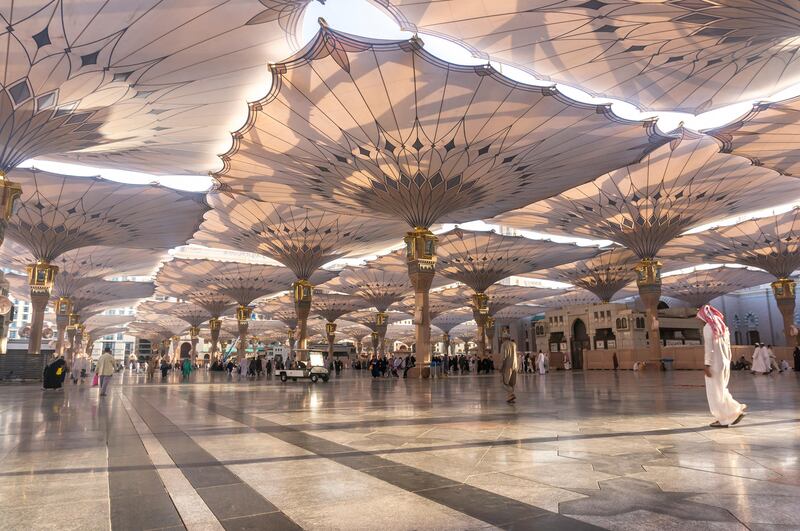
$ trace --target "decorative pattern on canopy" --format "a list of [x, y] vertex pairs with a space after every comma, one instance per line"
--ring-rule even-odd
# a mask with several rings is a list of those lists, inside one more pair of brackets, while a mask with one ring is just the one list
[[596, 295], [583, 289], [573, 289], [558, 295], [538, 299], [534, 302], [539, 306], [550, 309], [559, 309], [572, 306], [597, 304], [599, 301]]
[[[484, 292], [488, 298], [487, 304], [489, 313], [489, 316], [494, 316], [497, 312], [506, 307], [525, 302], [535, 301], [537, 305], [540, 304], [540, 299], [557, 295], [562, 294], [565, 290], [546, 288], [499, 284], [494, 284]], [[452, 287], [441, 291], [448, 296], [457, 296], [461, 293], [463, 304], [473, 307], [473, 303], [470, 289], [465, 286]]]
[[784, 177], [769, 169], [753, 166], [747, 159], [720, 153], [718, 144], [711, 137], [694, 135], [684, 130], [683, 137], [655, 150], [641, 162], [603, 175], [591, 183], [569, 190], [561, 195], [500, 216], [496, 222], [524, 229], [612, 240], [632, 250], [641, 258], [655, 258], [659, 250], [671, 240], [692, 227], [711, 222], [748, 210], [755, 210], [774, 205], [784, 197], [797, 197], [800, 193], [800, 180]]
[[146, 314], [152, 313], [170, 315], [186, 321], [192, 327], [199, 327], [205, 322], [209, 320], [212, 316], [207, 310], [199, 305], [189, 302], [161, 301], [149, 300], [142, 303], [137, 307], [137, 311]]
[[436, 326], [444, 332], [449, 334], [455, 327], [463, 323], [473, 320], [473, 312], [468, 309], [458, 309], [439, 314], [431, 319], [432, 324]]
[[800, 96], [792, 99], [780, 102], [755, 104], [750, 112], [739, 120], [731, 124], [707, 131], [723, 143], [723, 151], [749, 158], [757, 165], [763, 165], [786, 175], [800, 176]]
[[[439, 316], [444, 313], [464, 306], [465, 302], [463, 298], [463, 294], [450, 291], [446, 292], [440, 290], [431, 293], [430, 297], [429, 306], [430, 314], [432, 322]], [[403, 299], [399, 304], [395, 305], [396, 309], [410, 314], [414, 314], [415, 302], [413, 295]]]
[[141, 329], [146, 328], [156, 328], [165, 333], [165, 337], [181, 336], [189, 329], [188, 323], [184, 320], [174, 316], [165, 314], [146, 313], [137, 311], [136, 321], [129, 324], [129, 329], [132, 327]]
[[616, 247], [595, 257], [569, 264], [560, 265], [542, 273], [546, 277], [555, 280], [566, 282], [582, 288], [592, 293], [601, 301], [607, 302], [611, 300], [617, 292], [636, 278], [634, 267], [638, 261], [634, 252], [621, 247]]
[[[51, 263], [59, 268], [55, 276], [53, 292], [58, 296], [67, 296], [82, 285], [108, 276], [122, 276], [149, 275], [163, 256], [163, 251], [156, 250], [134, 249], [106, 246], [92, 246], [78, 248], [61, 255]], [[36, 258], [22, 245], [7, 239], [0, 248], [0, 261], [4, 266], [24, 272], [26, 266], [36, 262]]]
[[[378, 328], [376, 312], [372, 310], [359, 310], [348, 315], [348, 320], [352, 321], [369, 328], [373, 332], [377, 332]], [[394, 311], [386, 312], [387, 318], [386, 323], [391, 324], [400, 321], [408, 320], [412, 319], [411, 315], [403, 312]]]
[[551, 196], [612, 169], [634, 162], [654, 147], [668, 140], [656, 133], [652, 122], [635, 122], [618, 119], [606, 106], [584, 105], [561, 95], [556, 89], [531, 86], [512, 81], [489, 66], [462, 66], [444, 62], [423, 49], [419, 40], [381, 41], [351, 36], [322, 27], [316, 38], [294, 57], [272, 66], [273, 84], [266, 97], [250, 104], [250, 116], [245, 126], [234, 134], [234, 147], [223, 156], [224, 169], [215, 175], [225, 186], [257, 198], [319, 205], [344, 213], [403, 220], [411, 227], [428, 228], [436, 222], [460, 222], [490, 216]]
[[215, 166], [215, 156], [242, 102], [266, 83], [265, 62], [281, 59], [298, 46], [295, 40], [303, 11], [312, 0], [210, 0], [166, 3], [158, 0], [126, 0], [120, 4], [99, 0], [31, 0], [22, 5], [15, 1], [1, 9], [4, 69], [0, 75], [0, 171], [6, 172], [28, 158], [45, 155], [66, 157], [100, 165], [159, 172], [178, 173], [205, 171]]
[[396, 226], [365, 218], [327, 212], [323, 209], [311, 209], [283, 204], [270, 203], [254, 200], [240, 195], [224, 193], [213, 193], [208, 196], [213, 209], [207, 215], [193, 242], [212, 247], [232, 248], [260, 254], [280, 262], [293, 271], [298, 279], [308, 280], [313, 273], [327, 263], [350, 254], [368, 252], [370, 243], [377, 249], [383, 247], [396, 240], [399, 232]]
[[450, 332], [450, 336], [461, 340], [465, 343], [474, 342], [474, 339], [478, 333], [478, 327], [475, 321], [468, 321], [455, 326]]
[[22, 196], [17, 200], [15, 213], [8, 222], [7, 236], [28, 248], [37, 260], [51, 262], [64, 253], [82, 247], [103, 245], [145, 249], [168, 249], [185, 243], [197, 228], [207, 207], [202, 195], [178, 191], [158, 186], [125, 184], [97, 178], [65, 176], [31, 169], [14, 171], [11, 177], [23, 187]]
[[354, 267], [341, 270], [335, 288], [362, 298], [371, 306], [376, 307], [378, 311], [384, 312], [393, 304], [398, 302], [414, 290], [409, 278], [407, 272], [401, 269], [388, 269], [372, 267]]
[[544, 311], [544, 308], [535, 306], [523, 305], [518, 304], [516, 305], [508, 306], [496, 312], [493, 316], [497, 321], [514, 321], [530, 317]]
[[[248, 322], [248, 335], [259, 337], [267, 336], [273, 339], [285, 339], [286, 325], [282, 322], [278, 320], [273, 320], [253, 319]], [[239, 335], [238, 324], [236, 318], [221, 318], [222, 325], [222, 329], [234, 336]]]
[[358, 341], [366, 335], [370, 333], [370, 329], [367, 327], [358, 323], [347, 320], [339, 321], [337, 328], [337, 336], [354, 341]]
[[741, 101], [763, 98], [800, 81], [800, 41], [796, 29], [800, 23], [800, 13], [792, 3], [781, 0], [742, 1], [738, 0], [494, 0], [371, 0], [375, 4], [387, 7], [405, 30], [432, 34], [457, 41], [469, 48], [475, 56], [506, 62], [526, 70], [541, 78], [582, 88], [593, 93], [628, 101], [644, 108], [697, 113]]
[[93, 311], [98, 312], [113, 307], [123, 306], [131, 302], [143, 299], [153, 295], [156, 286], [151, 282], [111, 281], [94, 279], [95, 281], [81, 287], [69, 295], [72, 305], [72, 312], [79, 315], [85, 319]]
[[330, 322], [335, 322], [348, 313], [369, 307], [369, 303], [362, 298], [357, 296], [335, 293], [331, 293], [315, 290], [312, 304], [312, 311], [326, 320]]
[[595, 247], [582, 247], [572, 244], [561, 244], [546, 240], [535, 240], [523, 237], [498, 234], [492, 231], [470, 231], [457, 228], [439, 236], [437, 270], [444, 276], [468, 285], [477, 292], [484, 292], [493, 284], [507, 277], [546, 268], [596, 255], [599, 250]]
[[247, 306], [260, 297], [277, 293], [286, 290], [294, 279], [294, 275], [289, 269], [279, 266], [256, 263], [229, 262], [201, 259], [185, 259], [181, 258], [166, 262], [159, 271], [156, 277], [156, 282], [159, 287], [169, 291], [170, 286], [177, 286], [181, 292], [183, 286], [203, 292], [214, 292], [243, 306]]
[[728, 266], [723, 266], [718, 268], [701, 270], [675, 275], [663, 276], [662, 281], [662, 290], [663, 294], [686, 302], [697, 308], [720, 296], [739, 290], [769, 283], [775, 279], [770, 274], [745, 268], [736, 268]]
[[800, 207], [783, 214], [745, 221], [731, 226], [715, 228], [699, 233], [685, 235], [672, 242], [665, 250], [665, 255], [674, 256], [688, 260], [724, 263], [738, 263], [766, 270], [777, 278], [788, 279], [800, 266]]
[[[415, 340], [415, 333], [416, 331], [414, 325], [408, 324], [400, 324], [394, 323], [388, 325], [386, 333], [386, 339], [390, 341], [397, 341], [405, 343], [414, 342]], [[430, 326], [430, 332], [432, 337], [439, 337], [443, 334], [442, 330], [435, 326]]]

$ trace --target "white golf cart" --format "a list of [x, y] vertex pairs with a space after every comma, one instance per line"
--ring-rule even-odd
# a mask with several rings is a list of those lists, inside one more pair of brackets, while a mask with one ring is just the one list
[[293, 381], [300, 379], [309, 379], [313, 384], [320, 380], [327, 382], [330, 376], [329, 370], [324, 367], [324, 354], [320, 352], [315, 352], [309, 351], [309, 361], [298, 361], [296, 368], [278, 370], [277, 374], [280, 378], [281, 382], [285, 382], [290, 379]]

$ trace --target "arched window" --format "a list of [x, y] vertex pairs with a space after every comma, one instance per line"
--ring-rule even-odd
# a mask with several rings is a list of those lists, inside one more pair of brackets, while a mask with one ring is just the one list
[[618, 329], [622, 328], [621, 323], [621, 319], [619, 318], [617, 318], [615, 322], [616, 326], [617, 330]]
[[627, 329], [628, 327], [628, 322], [627, 318], [622, 318], [622, 327], [623, 329]]

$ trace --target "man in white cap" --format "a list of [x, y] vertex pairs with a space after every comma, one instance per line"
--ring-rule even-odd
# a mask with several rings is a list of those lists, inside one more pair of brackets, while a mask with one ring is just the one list
[[728, 389], [730, 374], [731, 356], [729, 334], [729, 330], [724, 321], [723, 315], [715, 308], [709, 305], [703, 305], [696, 317], [705, 323], [703, 330], [705, 358], [704, 363], [705, 383], [710, 412], [717, 419], [710, 426], [717, 428], [726, 428], [741, 421], [747, 406], [734, 400]]

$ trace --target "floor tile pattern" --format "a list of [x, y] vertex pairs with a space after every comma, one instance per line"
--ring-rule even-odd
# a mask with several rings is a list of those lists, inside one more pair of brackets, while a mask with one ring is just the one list
[[370, 378], [367, 374], [347, 372], [327, 383], [279, 382], [276, 378], [233, 383], [223, 374], [196, 373], [187, 384], [170, 375], [165, 381], [127, 372], [116, 376], [109, 396], [102, 398], [86, 384], [45, 392], [32, 385], [0, 385], [0, 529], [572, 529], [800, 529], [800, 423], [800, 372], [761, 376], [735, 373], [730, 386], [735, 397], [749, 405], [749, 414], [739, 426], [729, 429], [710, 429], [701, 372], [637, 373], [626, 371], [556, 372], [545, 375], [520, 375], [515, 406], [505, 404], [498, 376], [465, 375], [430, 381]]

